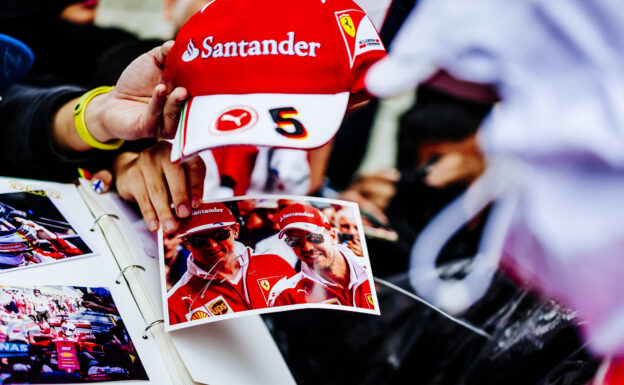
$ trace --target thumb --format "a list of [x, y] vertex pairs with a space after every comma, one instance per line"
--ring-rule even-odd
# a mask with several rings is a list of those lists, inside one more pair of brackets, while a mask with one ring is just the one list
[[101, 194], [106, 192], [110, 189], [113, 179], [112, 173], [108, 170], [104, 169], [95, 173], [92, 177], [90, 181], [92, 189], [97, 193]]

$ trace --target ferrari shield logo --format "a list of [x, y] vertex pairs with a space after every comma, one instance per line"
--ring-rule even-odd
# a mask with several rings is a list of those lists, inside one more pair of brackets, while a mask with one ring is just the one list
[[345, 15], [339, 18], [342, 27], [347, 34], [352, 37], [355, 37], [356, 32], [353, 20], [352, 19], [349, 15]]
[[373, 300], [372, 295], [368, 294], [369, 295], [366, 295], [367, 300], [370, 305], [374, 307], [374, 303]]
[[269, 291], [270, 289], [270, 284], [268, 280], [265, 279], [260, 281], [260, 285], [265, 291]]
[[208, 318], [211, 316], [209, 314], [205, 312], [200, 310], [193, 313], [190, 318], [191, 321], [196, 320]]
[[384, 47], [374, 26], [370, 20], [363, 11], [354, 9], [346, 9], [346, 10], [335, 12], [335, 17], [344, 41], [349, 58], [351, 68], [353, 66], [357, 57], [372, 51], [383, 51]]

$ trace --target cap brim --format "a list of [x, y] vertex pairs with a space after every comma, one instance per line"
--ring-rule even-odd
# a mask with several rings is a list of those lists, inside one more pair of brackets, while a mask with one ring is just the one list
[[425, 80], [435, 72], [436, 68], [412, 61], [401, 60], [402, 58], [393, 57], [392, 54], [373, 64], [366, 74], [364, 80], [367, 90], [374, 95], [381, 98], [396, 96], [415, 89], [421, 82]]
[[175, 164], [203, 150], [222, 146], [239, 145], [265, 146], [302, 149], [311, 149], [320, 147], [330, 141], [336, 133], [344, 117], [349, 97], [349, 92], [334, 94], [256, 94], [234, 95], [209, 95], [190, 98], [183, 109], [176, 136], [173, 140], [171, 159]]
[[282, 229], [279, 233], [278, 238], [282, 238], [285, 232], [290, 229], [296, 229], [306, 231], [317, 234], [321, 234], [325, 228], [320, 226], [309, 223], [301, 222], [296, 222], [288, 225]]
[[178, 237], [183, 237], [200, 232], [217, 228], [229, 226], [235, 224], [235, 222], [220, 222], [218, 223], [214, 223], [201, 225], [191, 229], [182, 234], [179, 234]]

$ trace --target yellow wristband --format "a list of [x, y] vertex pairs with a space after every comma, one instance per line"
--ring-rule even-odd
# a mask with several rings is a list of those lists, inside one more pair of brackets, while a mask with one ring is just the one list
[[86, 106], [95, 96], [109, 92], [115, 87], [112, 86], [102, 86], [89, 91], [82, 95], [74, 109], [74, 121], [76, 130], [81, 139], [90, 146], [97, 149], [106, 150], [117, 150], [124, 142], [123, 138], [104, 143], [93, 137], [86, 126], [85, 115]]

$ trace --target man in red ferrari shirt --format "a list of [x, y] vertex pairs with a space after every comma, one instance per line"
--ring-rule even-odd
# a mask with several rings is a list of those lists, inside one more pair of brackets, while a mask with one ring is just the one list
[[180, 280], [170, 289], [168, 296], [169, 320], [172, 325], [178, 323], [226, 314], [250, 309], [249, 298], [244, 279], [251, 255], [251, 249], [236, 241], [240, 227], [231, 212], [223, 203], [203, 203], [198, 209], [194, 209], [189, 217], [182, 220], [180, 237], [191, 254], [187, 261], [187, 270]]
[[331, 228], [329, 221], [319, 210], [309, 205], [293, 204], [283, 209], [278, 215], [280, 230], [279, 236], [290, 246], [301, 261], [301, 271], [292, 277], [281, 280], [274, 285], [269, 298], [269, 305], [274, 306], [305, 303], [323, 303], [374, 309], [375, 307], [367, 273], [354, 254], [346, 246], [338, 244], [335, 230]]
[[[187, 270], [180, 280], [170, 289], [168, 297], [169, 321], [171, 325], [184, 322], [267, 306], [269, 293], [276, 281], [282, 278], [294, 276], [295, 272], [290, 265], [277, 255], [269, 254], [252, 256], [252, 249], [236, 241], [240, 228], [231, 212], [223, 203], [203, 203], [198, 209], [193, 210], [189, 217], [181, 221], [181, 237], [184, 244], [191, 254], [187, 260]], [[258, 264], [249, 264], [258, 257]]]

